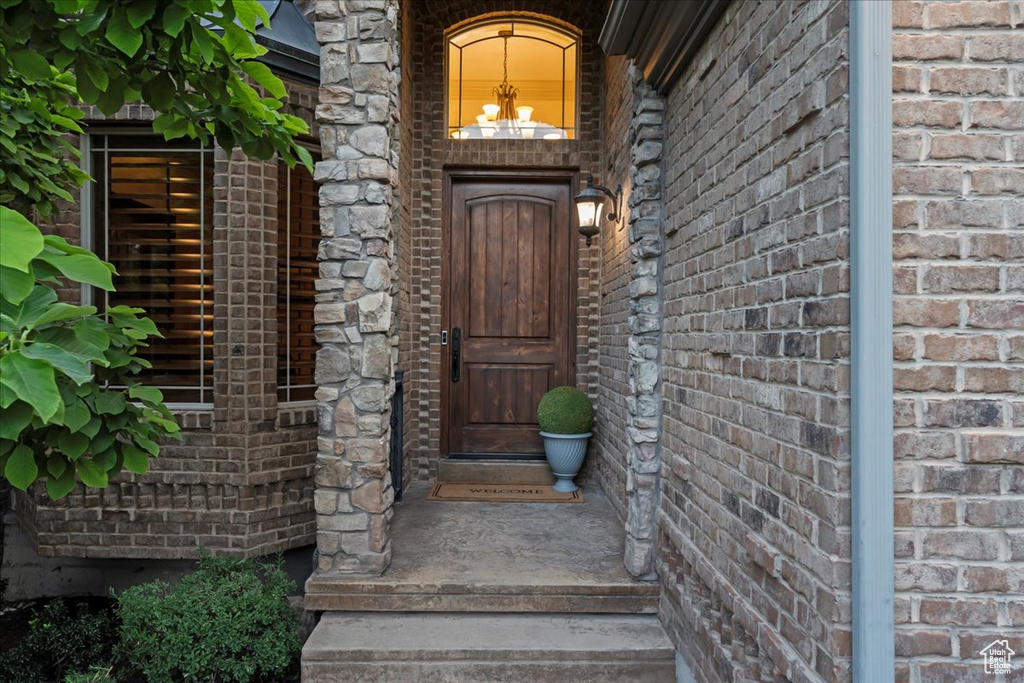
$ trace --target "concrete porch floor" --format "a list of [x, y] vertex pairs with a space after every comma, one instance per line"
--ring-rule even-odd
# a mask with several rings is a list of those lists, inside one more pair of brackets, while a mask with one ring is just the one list
[[306, 608], [316, 610], [373, 611], [402, 611], [654, 613], [657, 605], [658, 585], [632, 580], [623, 566], [624, 529], [605, 495], [596, 484], [584, 487], [582, 504], [435, 502], [425, 500], [431, 485], [419, 482], [406, 491], [405, 502], [397, 506], [391, 526], [393, 557], [391, 566], [383, 576], [327, 576], [314, 574], [307, 583]]

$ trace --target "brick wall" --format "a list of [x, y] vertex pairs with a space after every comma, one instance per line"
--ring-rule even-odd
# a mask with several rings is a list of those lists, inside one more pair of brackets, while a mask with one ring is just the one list
[[396, 308], [399, 328], [399, 358], [398, 369], [406, 370], [403, 410], [403, 474], [406, 484], [415, 476], [415, 460], [413, 454], [414, 439], [420, 428], [418, 414], [415, 408], [418, 398], [419, 383], [413, 384], [412, 360], [413, 340], [419, 331], [412, 313], [412, 263], [413, 205], [412, 198], [413, 160], [414, 156], [413, 123], [415, 98], [413, 84], [413, 0], [403, 0], [400, 6], [399, 20], [400, 40], [399, 70], [400, 76], [398, 100], [400, 118], [399, 141], [399, 187], [404, 189], [399, 194], [399, 219], [396, 234], [396, 258], [398, 265]]
[[977, 680], [984, 677], [979, 651], [997, 638], [1010, 638], [1010, 648], [1024, 653], [1024, 411], [1024, 135], [1024, 36], [1021, 4], [1001, 0], [989, 2], [894, 2], [894, 276], [896, 601], [898, 680]]
[[[315, 410], [303, 405], [278, 406], [276, 390], [277, 336], [277, 163], [253, 161], [219, 150], [215, 150], [213, 250], [214, 280], [214, 400], [212, 409], [177, 411], [185, 441], [166, 444], [145, 476], [120, 475], [104, 491], [86, 491], [80, 486], [62, 501], [50, 502], [41, 490], [17, 498], [18, 520], [41, 556], [108, 558], [170, 558], [197, 557], [199, 545], [223, 552], [255, 556], [313, 543], [315, 533], [313, 511], [313, 467], [316, 444]], [[291, 95], [287, 109], [311, 123], [317, 88], [300, 82], [285, 81]], [[89, 109], [87, 120], [107, 127], [153, 120], [152, 111], [134, 104], [109, 118]], [[74, 205], [63, 208], [52, 228], [77, 242], [81, 232], [80, 210]]]
[[850, 658], [848, 400], [848, 209], [847, 4], [830, 2], [733, 2], [669, 95], [667, 111], [663, 369], [663, 458], [657, 565], [662, 586], [661, 613], [672, 637], [699, 680], [848, 680]]
[[[441, 262], [443, 171], [444, 166], [486, 166], [506, 168], [578, 168], [585, 172], [593, 169], [597, 182], [604, 182], [600, 177], [601, 104], [599, 84], [601, 64], [597, 38], [603, 16], [584, 4], [568, 0], [419, 0], [412, 2], [413, 48], [412, 88], [415, 101], [412, 131], [414, 146], [411, 184], [402, 188], [412, 208], [410, 311], [412, 318], [409, 341], [399, 343], [412, 352], [400, 361], [410, 386], [412, 422], [409, 447], [420, 478], [429, 479], [440, 453], [441, 405], [441, 348], [437, 342], [441, 326]], [[498, 11], [532, 13], [567, 22], [583, 31], [580, 55], [580, 127], [578, 139], [565, 141], [521, 140], [450, 140], [445, 131], [443, 65], [444, 31], [461, 22]], [[579, 246], [577, 316], [577, 385], [590, 392], [597, 368], [600, 250], [595, 247], [586, 247], [581, 240]], [[582, 476], [589, 476], [593, 464], [590, 458]]]
[[[597, 419], [595, 426], [594, 449], [596, 472], [602, 485], [621, 518], [626, 518], [627, 454], [626, 434], [628, 417], [625, 398], [629, 393], [628, 373], [629, 299], [630, 263], [627, 216], [616, 225], [606, 224], [600, 236], [601, 254], [599, 340], [599, 355], [595, 379]], [[621, 183], [627, 196], [630, 190], [629, 174], [630, 158], [629, 134], [633, 111], [629, 60], [623, 57], [613, 57], [605, 60], [603, 72], [604, 120], [602, 131], [603, 166], [605, 178], [601, 183], [613, 189]], [[624, 202], [624, 215], [629, 213], [628, 202]]]

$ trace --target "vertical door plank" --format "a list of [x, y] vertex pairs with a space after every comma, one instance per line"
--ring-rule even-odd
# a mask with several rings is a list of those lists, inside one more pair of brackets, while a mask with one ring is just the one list
[[518, 278], [517, 317], [516, 336], [524, 338], [534, 336], [532, 323], [535, 281], [533, 275], [534, 233], [534, 213], [536, 209], [536, 204], [523, 202], [519, 206], [519, 214], [518, 218], [519, 228], [517, 274]]
[[501, 300], [504, 307], [502, 313], [501, 337], [515, 336], [516, 330], [516, 317], [518, 309], [516, 302], [518, 285], [517, 277], [518, 241], [518, 210], [517, 202], [505, 200], [502, 204], [502, 241], [503, 245], [501, 266], [502, 276], [502, 283]]
[[501, 280], [502, 274], [503, 253], [502, 234], [502, 208], [499, 202], [488, 202], [487, 207], [486, 232], [486, 247], [487, 259], [485, 280], [481, 283], [470, 283], [470, 289], [474, 296], [480, 296], [480, 286], [484, 289], [486, 301], [486, 336], [491, 337], [501, 336], [503, 307], [501, 302], [502, 286]]
[[[486, 283], [487, 269], [487, 206], [483, 204], [477, 204], [471, 207], [469, 218], [470, 262], [468, 287], [472, 288], [474, 283]], [[487, 302], [486, 297], [469, 295], [469, 317], [466, 334], [474, 336], [485, 336], [487, 332]]]

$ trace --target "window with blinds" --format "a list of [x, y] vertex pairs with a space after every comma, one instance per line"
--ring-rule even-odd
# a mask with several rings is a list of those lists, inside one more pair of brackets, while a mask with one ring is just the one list
[[[320, 239], [318, 193], [316, 184], [307, 169], [300, 165], [290, 168], [283, 162], [279, 162], [278, 225], [278, 401], [283, 402], [313, 400], [316, 386], [314, 378], [316, 345], [313, 318], [315, 299], [315, 281], [318, 276], [317, 252]], [[313, 153], [314, 161], [319, 160], [319, 154]]]
[[92, 249], [115, 266], [119, 274], [115, 279], [116, 292], [95, 291], [95, 304], [100, 308], [119, 304], [144, 308], [165, 338], [150, 339], [150, 346], [139, 353], [154, 365], [140, 379], [162, 390], [167, 402], [207, 404], [213, 401], [213, 175], [214, 168], [212, 150], [192, 143], [166, 142], [161, 137], [125, 134], [91, 136], [92, 172], [94, 179]]

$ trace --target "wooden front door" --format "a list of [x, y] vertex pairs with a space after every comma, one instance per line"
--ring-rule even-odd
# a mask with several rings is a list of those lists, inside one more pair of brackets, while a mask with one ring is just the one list
[[572, 373], [575, 308], [574, 298], [575, 258], [571, 219], [573, 174], [565, 172], [537, 172], [511, 175], [468, 171], [446, 174], [446, 213], [443, 322], [448, 333], [448, 345], [443, 347], [442, 408], [444, 416], [442, 447], [445, 454], [543, 454], [535, 408], [543, 394], [553, 386], [573, 383]]

